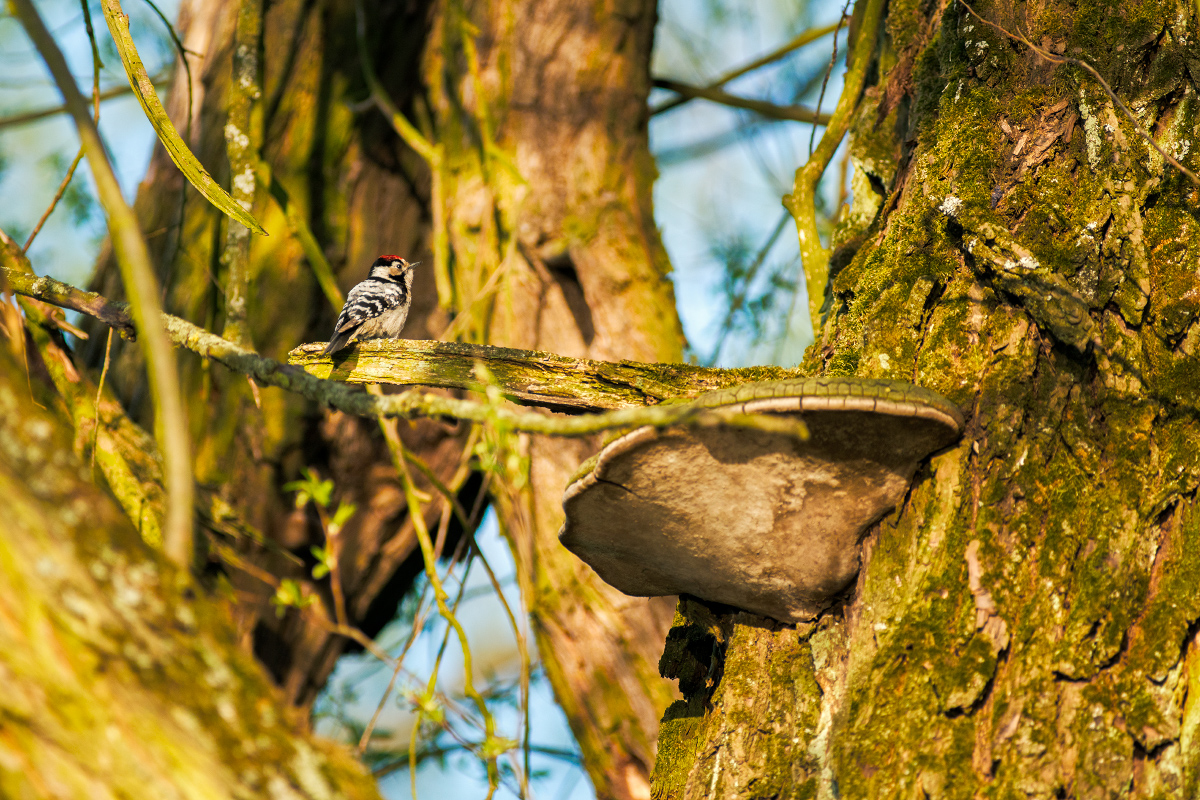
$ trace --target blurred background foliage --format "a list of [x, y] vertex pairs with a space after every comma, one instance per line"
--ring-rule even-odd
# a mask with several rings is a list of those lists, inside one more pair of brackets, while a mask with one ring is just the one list
[[[676, 92], [657, 87], [650, 97], [650, 137], [660, 174], [654, 190], [656, 219], [672, 262], [677, 303], [693, 362], [722, 366], [765, 364], [796, 365], [812, 338], [794, 223], [779, 202], [812, 147], [813, 126], [695, 98], [680, 104]], [[381, 649], [406, 658], [388, 702], [379, 707], [393, 674], [387, 665], [365, 653], [344, 657], [313, 713], [317, 730], [355, 746], [380, 707], [366, 757], [388, 797], [410, 797], [409, 753], [410, 727], [430, 674], [437, 669], [437, 715], [423, 722], [416, 755], [418, 795], [481, 794], [487, 782], [483, 764], [458, 730], [477, 725], [463, 699], [462, 654], [444, 619], [429, 610], [427, 581], [421, 576], [396, 618], [377, 639]], [[56, 110], [62, 100], [18, 22], [6, 10], [0, 24], [0, 227], [23, 244], [51, 201], [79, 147], [73, 124]], [[702, 87], [812, 29], [833, 25], [845, 11], [842, 2], [786, 2], [782, 0], [661, 0], [652, 67], [654, 78]], [[494, 712], [501, 736], [520, 729], [519, 658], [514, 634], [489, 579], [469, 558], [445, 579], [471, 643], [477, 681]], [[828, 34], [722, 86], [727, 93], [786, 106], [831, 109], [840, 93], [846, 30]], [[84, 286], [103, 243], [105, 224], [86, 165], [81, 167], [28, 252], [37, 271]], [[89, 3], [102, 58], [100, 124], [126, 198], [132, 203], [149, 161], [155, 134], [131, 93], [97, 1]], [[531, 788], [538, 798], [585, 798], [594, 796], [569, 729], [535, 660], [529, 699]], [[148, 73], [164, 83], [178, 62], [167, 24], [178, 12], [175, 0], [154, 5], [138, 0], [124, 6]], [[92, 85], [91, 58], [82, 9], [72, 0], [44, 0], [38, 4], [83, 88]], [[490, 510], [476, 537], [512, 609], [521, 607], [511, 556]], [[848, 165], [840, 151], [828, 169], [818, 200], [818, 226], [824, 238], [847, 200]], [[512, 764], [502, 760], [501, 797], [517, 796], [521, 788]]]

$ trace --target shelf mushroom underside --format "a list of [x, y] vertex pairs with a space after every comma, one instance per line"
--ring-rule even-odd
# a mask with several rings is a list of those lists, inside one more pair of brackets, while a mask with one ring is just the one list
[[[866, 530], [900, 502], [920, 461], [958, 437], [962, 421], [939, 408], [918, 404], [860, 403], [809, 399], [800, 415], [811, 434], [805, 443], [786, 435], [724, 425], [661, 430], [643, 427], [614, 441], [603, 450], [592, 470], [569, 486], [564, 498], [565, 519], [561, 542], [617, 589], [634, 596], [688, 594], [790, 622], [813, 619], [858, 574], [860, 542]], [[746, 413], [778, 413], [781, 406], [795, 412], [796, 398], [746, 402]]]

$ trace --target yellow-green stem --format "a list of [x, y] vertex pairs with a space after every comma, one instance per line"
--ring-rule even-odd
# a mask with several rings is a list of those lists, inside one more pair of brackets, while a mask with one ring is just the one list
[[119, 0], [101, 0], [105, 18], [133, 90], [165, 149], [188, 181], [211, 203], [228, 216], [241, 222], [256, 233], [267, 235], [265, 231], [247, 210], [235, 201], [207, 172], [176, 130], [157, 95], [152, 81], [146, 71], [130, 32], [128, 18], [122, 11]]
[[885, 0], [858, 0], [866, 5], [839, 101], [817, 147], [807, 162], [796, 170], [792, 193], [783, 197], [783, 204], [790, 211], [796, 222], [814, 336], [819, 327], [819, 315], [828, 279], [828, 252], [821, 242], [817, 228], [815, 198], [817, 185], [847, 130], [865, 83], [868, 68], [874, 53], [874, 46]]
[[193, 550], [194, 490], [186, 419], [180, 391], [175, 357], [163, 327], [158, 284], [154, 274], [148, 250], [133, 210], [125, 201], [96, 126], [63, 56], [30, 0], [10, 0], [17, 15], [53, 75], [77, 128], [92, 171], [100, 201], [106, 212], [113, 246], [146, 363], [156, 415], [156, 433], [163, 459], [167, 499], [164, 539], [166, 555], [182, 567], [190, 566]]
[[344, 297], [337, 283], [333, 270], [304, 215], [282, 185], [273, 175], [270, 165], [260, 159], [257, 163], [256, 175], [261, 186], [266, 189], [285, 215], [289, 229], [300, 245], [318, 283], [336, 313], [341, 311], [344, 301]]
[[[473, 675], [473, 661], [467, 636], [456, 616], [446, 603], [449, 596], [445, 590], [436, 569], [436, 559], [432, 541], [425, 523], [419, 498], [405, 459], [401, 458], [397, 461], [409, 512], [423, 557], [425, 573], [431, 585], [440, 614], [454, 630], [463, 653], [464, 692], [474, 703], [484, 721], [485, 741], [490, 743], [496, 732], [494, 719], [482, 696], [474, 686]], [[498, 780], [496, 758], [493, 754], [487, 758], [487, 768], [489, 780], [489, 795], [493, 792]]]

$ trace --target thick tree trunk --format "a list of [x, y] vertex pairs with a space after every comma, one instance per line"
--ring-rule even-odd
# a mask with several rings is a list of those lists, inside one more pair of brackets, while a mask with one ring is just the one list
[[[13, 356], [13, 340], [0, 337], [0, 494], [5, 512], [0, 542], [0, 728], [3, 732], [0, 796], [36, 798], [86, 797], [227, 798], [256, 796], [377, 798], [375, 783], [350, 752], [306, 733], [307, 723], [238, 644], [228, 611], [146, 545], [114, 501], [90, 482], [88, 469], [73, 452], [74, 426], [52, 412], [56, 397]], [[25, 334], [18, 324], [6, 329]]]
[[[604, 359], [679, 361], [682, 340], [651, 207], [653, 165], [647, 149], [645, 104], [654, 13], [651, 2], [612, 2], [599, 7], [570, 2], [365, 4], [369, 45], [380, 78], [393, 101], [443, 153], [440, 169], [432, 170], [369, 104], [358, 58], [353, 2], [284, 0], [268, 5], [264, 22], [263, 149], [273, 174], [312, 229], [346, 290], [379, 252], [396, 252], [423, 261], [406, 336], [431, 339], [447, 333], [475, 341]], [[342, 533], [344, 583], [352, 622], [372, 635], [387, 622], [421, 562], [403, 498], [375, 423], [321, 412], [296, 398], [264, 388], [259, 407], [245, 378], [184, 357], [182, 364], [197, 452], [197, 474], [265, 535], [301, 555], [322, 538], [315, 520], [296, 510], [280, 487], [307, 465], [335, 481], [339, 497], [361, 509]], [[613, 592], [558, 546], [559, 500], [567, 477], [590, 449], [580, 444], [520, 441], [529, 476], [491, 484], [520, 563], [546, 669], [582, 745], [590, 773], [601, 796], [645, 796], [659, 717], [674, 692], [654, 668], [669, 619], [669, 603], [628, 599]], [[218, 331], [224, 319], [223, 220], [193, 194], [184, 193], [176, 170], [159, 150], [137, 204], [160, 263], [170, 311]], [[254, 213], [272, 235], [252, 241], [249, 332], [259, 351], [279, 358], [300, 343], [327, 339], [334, 316], [278, 206], [260, 189]], [[276, 621], [267, 585], [236, 571], [233, 579], [247, 598], [239, 624], [294, 703], [311, 704], [345, 643], [296, 612]], [[205, 54], [194, 66], [193, 149], [219, 179], [227, 180], [224, 133], [237, 1], [191, 0], [183, 4], [180, 25], [188, 49]], [[432, 420], [401, 431], [406, 444], [465, 494], [477, 490], [479, 479], [461, 480], [466, 432]], [[117, 344], [112, 379], [127, 407], [147, 424], [137, 349]], [[242, 555], [281, 577], [304, 579], [307, 571], [262, 552]], [[110, 297], [120, 297], [116, 270], [105, 258], [93, 286]], [[181, 74], [171, 96], [173, 116], [184, 130], [186, 93]], [[99, 367], [104, 337], [96, 336], [87, 361]]]
[[1197, 187], [1151, 147], [1093, 77], [1076, 65], [1052, 63], [988, 23], [994, 23], [1051, 52], [1091, 62], [1166, 151], [1194, 166], [1198, 140], [1195, 6], [1176, 2], [1081, 7], [1057, 0], [1036, 6], [1004, 0], [976, 5], [986, 24], [958, 4], [890, 4], [876, 88], [869, 90], [853, 131], [852, 150], [867, 182], [887, 191], [856, 195], [854, 212], [837, 235], [829, 317], [805, 363], [808, 373], [908, 379], [952, 398], [968, 415], [967, 435], [923, 468], [901, 507], [866, 536], [859, 579], [841, 604], [812, 623], [793, 627], [684, 602], [662, 663], [686, 693], [664, 718], [654, 785], [656, 797], [1195, 797], [1200, 791], [1200, 511], [1194, 498], [1200, 478], [1195, 399], [1200, 393]]
[[[461, 308], [486, 308], [479, 325], [491, 343], [603, 360], [680, 361], [682, 338], [666, 273], [670, 269], [653, 220], [650, 190], [655, 173], [647, 143], [648, 64], [655, 17], [653, 2], [563, 3], [498, 1], [467, 3], [466, 17], [486, 24], [479, 37], [478, 76], [472, 83], [470, 58], [455, 14], [439, 17], [430, 38], [440, 46], [426, 56], [426, 82], [445, 92], [432, 98], [439, 141], [447, 148], [444, 183]], [[595, 446], [577, 442], [534, 440], [519, 444], [530, 465], [523, 490], [498, 489], [498, 504], [527, 579], [526, 594], [547, 673], [585, 755], [585, 762], [600, 797], [648, 797], [658, 719], [672, 698], [670, 685], [657, 676], [657, 662], [671, 614], [671, 601], [629, 598], [612, 589], [558, 543], [562, 493], [572, 472]], [[445, 74], [457, 75], [465, 87], [455, 93], [443, 84]], [[504, 158], [489, 156], [488, 125]], [[453, 98], [471, 96], [465, 109]], [[485, 287], [498, 278], [494, 294]]]
[[[322, 544], [320, 525], [312, 514], [296, 510], [282, 485], [308, 466], [335, 482], [339, 498], [360, 508], [343, 533], [340, 563], [350, 619], [371, 636], [393, 617], [398, 598], [420, 568], [415, 536], [384, 443], [374, 422], [320, 412], [298, 398], [264, 388], [260, 407], [246, 378], [185, 356], [181, 368], [195, 442], [197, 481], [212, 488], [249, 523], [269, 538], [307, 559], [310, 546]], [[294, 1], [271, 4], [264, 19], [262, 106], [265, 156], [274, 176], [313, 231], [346, 287], [365, 276], [365, 267], [381, 252], [421, 253], [427, 232], [422, 222], [422, 162], [396, 145], [377, 118], [356, 117], [347, 105], [364, 94], [354, 38], [353, 4]], [[226, 267], [221, 261], [225, 219], [189, 190], [163, 150], [158, 147], [136, 204], [162, 272], [167, 309], [214, 331], [223, 328]], [[327, 338], [335, 315], [277, 204], [260, 188], [254, 212], [271, 234], [253, 241], [250, 253], [252, 282], [248, 323], [251, 343], [263, 354], [282, 356], [297, 343]], [[230, 576], [246, 601], [237, 609], [243, 634], [295, 704], [311, 704], [347, 642], [294, 611], [278, 619], [268, 602], [274, 590], [251, 576], [235, 570]], [[193, 63], [192, 147], [221, 180], [228, 180], [224, 133], [237, 1], [197, 0], [181, 7], [180, 29], [188, 50], [204, 55]], [[391, 61], [401, 102], [411, 96], [427, 6], [392, 11], [377, 23], [400, 45]], [[402, 432], [406, 442], [449, 483], [458, 468], [463, 432], [424, 420]], [[137, 347], [114, 345], [113, 383], [134, 417], [145, 421], [145, 393]], [[431, 279], [418, 280], [409, 330], [415, 337], [429, 337], [426, 321], [437, 300]], [[305, 580], [309, 570], [262, 551], [242, 554], [279, 577]], [[170, 96], [172, 114], [181, 131], [187, 126], [187, 89], [182, 69]], [[120, 297], [119, 279], [111, 258], [103, 258], [93, 283], [99, 291]], [[87, 360], [97, 368], [103, 358], [103, 336], [94, 336]], [[328, 585], [313, 587], [328, 598]]]

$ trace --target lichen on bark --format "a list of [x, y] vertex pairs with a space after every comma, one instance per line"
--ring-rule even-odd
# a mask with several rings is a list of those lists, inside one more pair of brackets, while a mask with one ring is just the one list
[[[921, 4], [922, 23], [888, 19], [893, 37], [929, 29], [892, 117], [860, 112], [850, 148], [883, 191], [877, 217], [839, 231], [826, 324], [801, 368], [808, 373], [904, 378], [948, 396], [967, 413], [967, 436], [922, 468], [905, 502], [867, 536], [858, 583], [840, 610], [820, 620], [835, 642], [821, 660], [833, 670], [799, 695], [795, 708], [819, 707], [816, 726], [796, 725], [792, 759], [815, 756], [818, 797], [1188, 797], [1200, 790], [1195, 676], [1200, 657], [1200, 582], [1195, 495], [1200, 478], [1195, 429], [1197, 281], [1194, 265], [1200, 245], [1196, 187], [1157, 155], [1084, 70], [1049, 62], [956, 4]], [[1197, 32], [1194, 8], [1173, 2], [1090, 6], [1045, 3], [1036, 14], [1022, 4], [972, 3], [982, 17], [1047, 49], [1092, 62], [1146, 128], [1194, 165], [1196, 84], [1181, 60]], [[710, 724], [728, 712], [717, 696], [689, 728], [691, 762], [671, 766], [655, 785], [662, 797], [696, 797], [718, 754], [734, 752]], [[740, 660], [743, 653], [789, 636], [815, 643], [814, 633], [755, 630], [731, 617], [736, 634], [714, 667], [725, 681], [778, 681], [765, 666]], [[722, 796], [757, 796], [749, 784], [775, 771], [747, 764]], [[863, 108], [893, 88], [885, 69]], [[914, 14], [907, 3], [888, 12]]]

